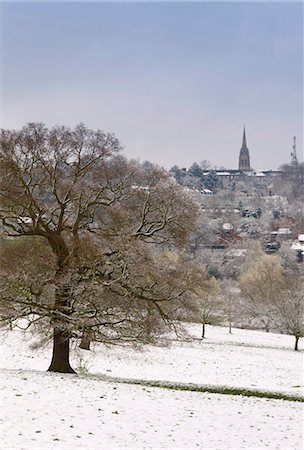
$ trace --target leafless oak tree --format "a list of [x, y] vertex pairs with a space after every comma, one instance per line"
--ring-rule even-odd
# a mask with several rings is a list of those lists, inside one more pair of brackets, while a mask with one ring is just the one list
[[1, 314], [3, 322], [12, 325], [26, 317], [28, 325], [35, 324], [46, 332], [53, 330], [53, 353], [49, 371], [73, 372], [69, 359], [69, 341], [71, 337], [86, 336], [100, 341], [113, 342], [122, 339], [132, 342], [151, 339], [176, 317], [187, 292], [193, 287], [193, 264], [182, 255], [173, 258], [163, 248], [172, 246], [176, 251], [185, 244], [189, 233], [195, 225], [196, 206], [182, 189], [171, 181], [163, 170], [150, 165], [144, 168], [134, 161], [128, 161], [119, 154], [120, 144], [114, 135], [88, 129], [81, 124], [72, 129], [58, 126], [50, 129], [39, 123], [30, 123], [20, 131], [2, 130], [0, 138], [0, 216], [6, 241], [1, 253]]

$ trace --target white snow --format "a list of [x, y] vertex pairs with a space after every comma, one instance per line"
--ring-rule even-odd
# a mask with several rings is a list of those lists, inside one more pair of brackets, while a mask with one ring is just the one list
[[95, 344], [93, 353], [79, 350], [73, 352], [73, 366], [83, 373], [79, 375], [67, 375], [46, 373], [50, 358], [50, 348], [32, 351], [29, 346], [36, 339], [19, 331], [1, 332], [1, 418], [2, 430], [0, 448], [4, 450], [37, 450], [52, 449], [67, 450], [162, 449], [247, 450], [266, 449], [303, 450], [303, 403], [282, 400], [191, 392], [123, 384], [104, 378], [109, 377], [172, 381], [205, 385], [222, 385], [280, 392], [295, 395], [303, 395], [303, 352], [292, 351], [293, 338], [289, 336], [254, 331], [236, 330], [230, 336], [227, 329], [208, 326], [206, 332], [207, 340], [199, 340], [200, 325], [190, 325], [189, 329], [192, 340], [174, 341], [170, 348], [147, 346], [141, 351], [123, 347], [110, 347]]

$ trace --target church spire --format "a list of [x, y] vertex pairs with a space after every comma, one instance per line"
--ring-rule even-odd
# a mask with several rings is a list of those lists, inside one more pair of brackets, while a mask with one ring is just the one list
[[251, 170], [250, 165], [250, 157], [248, 147], [247, 149], [246, 134], [245, 126], [244, 124], [243, 133], [242, 146], [240, 150], [239, 159], [239, 170], [243, 172], [244, 171], [249, 171]]
[[243, 148], [247, 148], [246, 137], [245, 124], [243, 130], [243, 135], [242, 146]]

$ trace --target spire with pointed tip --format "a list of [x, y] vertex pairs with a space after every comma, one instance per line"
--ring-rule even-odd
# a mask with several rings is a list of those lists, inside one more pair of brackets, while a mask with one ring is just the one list
[[250, 165], [250, 157], [248, 147], [247, 149], [246, 134], [245, 126], [244, 124], [243, 133], [242, 146], [240, 150], [239, 159], [239, 170], [242, 171], [249, 171], [251, 170]]
[[244, 124], [243, 133], [242, 147], [247, 148], [246, 137], [245, 125]]

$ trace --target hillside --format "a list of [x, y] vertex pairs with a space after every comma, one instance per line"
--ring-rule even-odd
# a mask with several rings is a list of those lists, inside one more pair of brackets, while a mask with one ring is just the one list
[[[96, 344], [93, 352], [78, 350], [73, 353], [73, 365], [78, 368], [79, 375], [66, 375], [45, 373], [51, 352], [46, 348], [33, 351], [29, 346], [36, 340], [18, 331], [2, 333], [1, 360], [2, 448], [11, 450], [54, 449], [64, 450], [79, 449], [88, 450], [107, 449], [232, 449], [301, 449], [303, 442], [302, 417], [302, 402], [202, 392], [187, 392], [180, 389], [188, 386], [195, 390], [210, 387], [246, 388], [250, 391], [284, 393], [297, 398], [303, 394], [303, 352], [293, 352], [290, 345], [292, 337], [252, 331], [236, 330], [230, 336], [225, 328], [207, 327], [207, 339], [203, 342], [196, 338], [199, 334], [199, 325], [191, 325], [189, 329], [189, 340], [173, 341], [170, 348], [148, 346], [140, 351], [124, 347], [108, 347]], [[148, 379], [163, 383], [172, 390], [149, 386]], [[142, 380], [140, 385], [129, 384], [128, 379]]]

